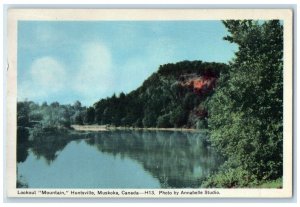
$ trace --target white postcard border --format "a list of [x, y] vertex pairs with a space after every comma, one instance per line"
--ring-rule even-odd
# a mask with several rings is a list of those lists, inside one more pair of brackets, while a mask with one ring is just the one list
[[[6, 169], [7, 189], [7, 197], [59, 197], [72, 198], [76, 197], [95, 198], [103, 197], [104, 198], [203, 198], [287, 198], [292, 196], [292, 190], [293, 182], [292, 178], [293, 164], [292, 130], [293, 104], [293, 79], [292, 75], [293, 67], [293, 35], [292, 10], [288, 9], [8, 9], [8, 57], [7, 86], [6, 103], [7, 115], [6, 119], [7, 123], [6, 145], [7, 153], [6, 157], [7, 163]], [[17, 22], [21, 20], [78, 21], [84, 21], [97, 20], [101, 21], [116, 20], [130, 20], [134, 21], [149, 20], [225, 20], [227, 19], [250, 19], [263, 20], [278, 19], [283, 20], [284, 24], [284, 104], [283, 108], [284, 115], [283, 119], [284, 123], [283, 152], [284, 156], [283, 167], [283, 189], [179, 189], [16, 189], [16, 122], [17, 90]], [[115, 193], [99, 194], [99, 191], [106, 192], [116, 192]], [[77, 192], [78, 194], [72, 194], [71, 191]], [[28, 193], [19, 194], [26, 191]], [[179, 193], [175, 195], [175, 191]]]

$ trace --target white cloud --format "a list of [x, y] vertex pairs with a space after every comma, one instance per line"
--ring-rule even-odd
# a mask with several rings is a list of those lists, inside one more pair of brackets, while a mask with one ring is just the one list
[[44, 56], [33, 61], [28, 71], [28, 78], [20, 83], [18, 87], [18, 99], [23, 101], [26, 97], [30, 100], [38, 99], [41, 100], [47, 100], [60, 96], [68, 91], [70, 92], [70, 95], [74, 93], [81, 97], [82, 103], [89, 105], [97, 101], [97, 99], [106, 95], [111, 95], [113, 89], [112, 85], [114, 82], [112, 72], [112, 63], [110, 50], [102, 43], [98, 41], [83, 43], [79, 49], [80, 53], [78, 60], [79, 64], [74, 69], [70, 68], [67, 70], [63, 64], [53, 57], [49, 56]]
[[92, 101], [96, 101], [97, 97], [101, 97], [101, 95], [106, 94], [108, 90], [110, 90], [113, 82], [111, 53], [107, 46], [102, 43], [98, 41], [90, 42], [82, 44], [81, 53], [81, 59], [78, 72], [75, 76], [73, 87], [77, 92], [81, 93], [86, 100], [86, 102]]
[[25, 98], [30, 98], [28, 99], [46, 97], [58, 92], [64, 88], [67, 81], [67, 76], [65, 68], [59, 61], [54, 58], [49, 56], [45, 56], [37, 59], [32, 63], [29, 69], [29, 78], [25, 81], [22, 82], [19, 88], [18, 96], [21, 100]]
[[66, 80], [66, 72], [64, 66], [59, 62], [55, 59], [51, 57], [43, 57], [34, 61], [30, 69], [30, 73], [32, 78], [37, 85], [43, 88], [47, 88], [51, 91], [57, 91], [63, 88], [64, 85]]

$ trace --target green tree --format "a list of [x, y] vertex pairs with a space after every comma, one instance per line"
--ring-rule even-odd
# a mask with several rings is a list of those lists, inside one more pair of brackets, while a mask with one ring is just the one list
[[30, 126], [29, 125], [29, 113], [30, 111], [28, 102], [18, 102], [17, 105], [17, 126], [26, 127]]
[[167, 128], [172, 127], [172, 124], [170, 122], [170, 115], [168, 114], [164, 114], [166, 115], [159, 116], [157, 120], [157, 127], [160, 128]]
[[75, 124], [82, 125], [83, 125], [84, 118], [83, 117], [82, 113], [77, 111], [75, 114]]
[[89, 109], [88, 107], [85, 115], [85, 122], [88, 124], [93, 124], [95, 120], [95, 109], [93, 107], [89, 107]]
[[187, 117], [187, 113], [181, 106], [177, 106], [177, 107], [173, 109], [170, 115], [170, 123], [175, 127], [180, 127], [184, 125], [185, 124], [186, 124]]
[[30, 106], [30, 102], [24, 101], [26, 102], [18, 102], [17, 105], [17, 162], [23, 162], [26, 160], [28, 153], [27, 149], [27, 145], [29, 141], [29, 132], [28, 128], [30, 127], [30, 118], [29, 120], [30, 109], [29, 104]]
[[68, 106], [61, 106], [59, 113], [59, 125], [64, 127], [66, 128], [70, 128], [71, 124], [71, 115], [70, 110]]
[[212, 143], [227, 159], [227, 165], [230, 169], [238, 167], [253, 175], [249, 181], [256, 179], [260, 180], [275, 179], [282, 176], [282, 142], [283, 136], [282, 131], [283, 95], [283, 60], [283, 28], [278, 20], [268, 21], [261, 23], [254, 21], [242, 21], [230, 20], [223, 23], [231, 34], [223, 39], [238, 45], [239, 49], [235, 57], [229, 66], [229, 74], [220, 79], [221, 85], [208, 103], [209, 107], [209, 115], [208, 124], [211, 131], [211, 139]]
[[82, 107], [81, 104], [81, 102], [80, 101], [76, 101], [73, 106], [74, 106], [74, 108], [76, 111], [80, 111]]

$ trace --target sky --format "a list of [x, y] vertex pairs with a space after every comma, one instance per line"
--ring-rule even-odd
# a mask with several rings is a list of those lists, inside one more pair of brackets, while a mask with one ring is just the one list
[[220, 62], [226, 63], [233, 59], [237, 46], [223, 40], [228, 33], [221, 21], [19, 21], [18, 26], [18, 66], [17, 70], [18, 78], [18, 101], [29, 100], [40, 103], [45, 101], [49, 103], [57, 101], [63, 104], [73, 104], [77, 99], [84, 105], [89, 106], [101, 99], [122, 92], [128, 93], [141, 85], [145, 79], [158, 70], [159, 65], [187, 60], [196, 60]]

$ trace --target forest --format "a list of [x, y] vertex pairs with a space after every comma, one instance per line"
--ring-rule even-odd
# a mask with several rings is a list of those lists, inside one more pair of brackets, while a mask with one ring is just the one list
[[[161, 65], [156, 73], [152, 74], [142, 85], [142, 86], [128, 94], [121, 93], [119, 96], [114, 95], [108, 98], [100, 100], [94, 104], [95, 116], [94, 122], [100, 125], [129, 126], [136, 127], [181, 128], [200, 128], [207, 125], [207, 110], [205, 105], [205, 101], [213, 93], [215, 81], [222, 73], [226, 73], [228, 67], [224, 64], [216, 63], [209, 63], [198, 61], [184, 61], [172, 64]], [[204, 85], [197, 88], [197, 83]], [[87, 111], [91, 112], [92, 110]]]
[[127, 94], [121, 93], [99, 100], [89, 107], [82, 106], [79, 100], [72, 105], [62, 105], [56, 102], [50, 104], [44, 103], [40, 105], [31, 101], [18, 102], [17, 109], [17, 139], [18, 145], [30, 142], [40, 133], [55, 132], [62, 133], [66, 130], [72, 130], [72, 124], [85, 125], [95, 124], [100, 125], [145, 128], [149, 127], [166, 128], [191, 128], [208, 131], [208, 143], [215, 148], [225, 161], [218, 170], [210, 174], [202, 184], [202, 187], [222, 187], [226, 188], [259, 186], [270, 185], [274, 187], [282, 187], [283, 163], [283, 27], [280, 21], [274, 20], [261, 22], [244, 20], [228, 20], [223, 22], [229, 33], [223, 40], [238, 45], [238, 50], [232, 60], [227, 64], [211, 62], [193, 61], [185, 61], [162, 65], [137, 89]]

